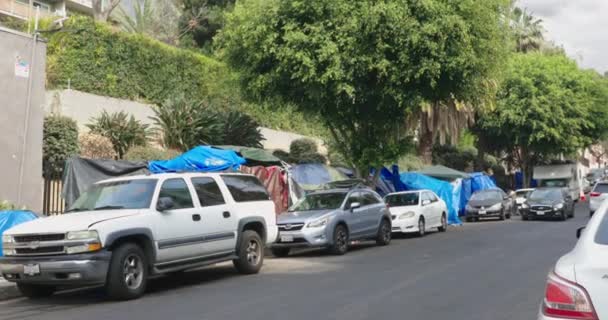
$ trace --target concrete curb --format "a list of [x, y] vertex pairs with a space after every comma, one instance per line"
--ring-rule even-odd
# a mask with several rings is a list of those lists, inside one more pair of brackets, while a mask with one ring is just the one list
[[0, 301], [12, 299], [16, 298], [21, 297], [21, 294], [18, 289], [16, 285], [13, 283], [8, 282], [1, 278], [0, 279]]

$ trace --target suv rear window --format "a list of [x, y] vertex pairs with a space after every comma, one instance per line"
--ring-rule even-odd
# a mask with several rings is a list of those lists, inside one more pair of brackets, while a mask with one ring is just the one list
[[608, 193], [608, 184], [605, 184], [601, 183], [603, 184], [598, 184], [594, 187], [593, 192], [602, 193]]
[[201, 205], [203, 207], [219, 205], [225, 204], [225, 201], [221, 192], [217, 184], [214, 179], [207, 177], [197, 177], [191, 179], [194, 186]]
[[270, 199], [266, 189], [256, 177], [244, 175], [222, 175], [222, 178], [229, 190], [235, 202], [263, 201], [266, 201]]

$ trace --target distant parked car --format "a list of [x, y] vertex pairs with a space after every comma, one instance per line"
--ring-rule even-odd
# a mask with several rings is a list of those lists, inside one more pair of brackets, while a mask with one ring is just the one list
[[522, 189], [516, 190], [515, 194], [515, 200], [517, 208], [517, 212], [521, 213], [522, 206], [526, 201], [531, 192], [535, 191], [534, 190], [533, 188], [529, 188], [525, 189]]
[[425, 235], [427, 230], [437, 227], [439, 231], [443, 232], [447, 231], [447, 208], [446, 203], [437, 196], [433, 191], [427, 190], [420, 191], [415, 191], [392, 193], [385, 197], [385, 201], [389, 208], [392, 220], [392, 231], [403, 233], [416, 233], [421, 237]]
[[594, 213], [607, 198], [608, 200], [608, 184], [607, 180], [602, 182], [599, 182], [594, 186], [589, 195], [590, 197], [590, 215], [591, 217]]
[[479, 191], [473, 194], [466, 207], [466, 222], [478, 221], [481, 218], [497, 217], [501, 220], [510, 219], [514, 209], [513, 199], [510, 197], [503, 191], [499, 189], [488, 189]]
[[570, 217], [574, 217], [574, 202], [567, 188], [552, 187], [550, 188], [538, 188], [529, 195], [528, 199], [522, 208], [522, 218], [523, 220], [543, 218], [557, 218], [561, 220], [565, 220]]
[[596, 320], [601, 319], [608, 319], [608, 287], [606, 283], [608, 276], [608, 215], [607, 211], [608, 205], [601, 205], [585, 227], [577, 230], [576, 234], [579, 239], [574, 249], [560, 258], [548, 276], [545, 288], [545, 293], [537, 320], [582, 319]]
[[378, 245], [388, 245], [391, 240], [391, 217], [384, 201], [376, 192], [366, 188], [355, 188], [350, 190], [346, 189], [332, 189], [313, 192], [306, 195], [298, 202], [292, 206], [288, 212], [278, 216], [277, 223], [279, 230], [279, 236], [277, 241], [272, 247], [271, 252], [278, 257], [287, 256], [292, 248], [309, 247], [328, 248], [331, 253], [339, 255], [345, 254], [348, 250], [349, 242], [355, 240], [361, 240], [374, 239]]

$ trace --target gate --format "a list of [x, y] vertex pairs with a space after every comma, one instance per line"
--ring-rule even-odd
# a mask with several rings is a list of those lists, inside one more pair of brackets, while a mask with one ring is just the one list
[[52, 215], [56, 215], [64, 213], [65, 209], [65, 202], [62, 196], [63, 186], [62, 178], [64, 170], [55, 168], [47, 163], [43, 163], [43, 176], [44, 180], [43, 203], [43, 214], [47, 216]]

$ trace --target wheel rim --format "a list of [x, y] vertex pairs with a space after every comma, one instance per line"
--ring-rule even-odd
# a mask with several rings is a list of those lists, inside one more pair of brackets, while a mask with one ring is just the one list
[[419, 231], [420, 235], [424, 235], [425, 233], [425, 225], [424, 220], [419, 220]]
[[260, 262], [261, 254], [261, 247], [257, 241], [252, 239], [249, 243], [246, 251], [247, 255], [247, 259], [248, 263], [252, 265], [256, 265]]
[[388, 223], [384, 222], [382, 228], [383, 236], [383, 240], [386, 244], [387, 243], [390, 241], [391, 237], [391, 233], [390, 229], [388, 225]]
[[343, 251], [346, 246], [347, 242], [347, 238], [346, 233], [342, 228], [339, 228], [336, 235], [336, 244], [338, 248], [342, 251]]
[[143, 281], [143, 275], [144, 271], [142, 262], [141, 258], [137, 255], [131, 254], [124, 260], [123, 271], [123, 275], [125, 283], [128, 288], [132, 290], [138, 289], [141, 285]]
[[442, 216], [442, 227], [444, 230], [447, 229], [447, 224], [446, 217], [444, 216]]

